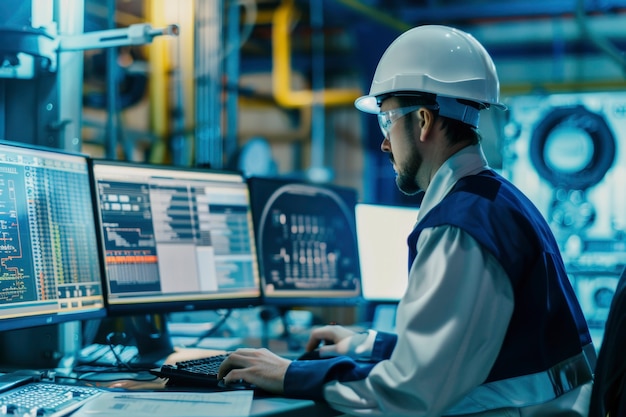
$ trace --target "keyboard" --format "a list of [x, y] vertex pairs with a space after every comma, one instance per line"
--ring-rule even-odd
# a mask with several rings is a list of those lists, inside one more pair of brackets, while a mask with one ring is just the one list
[[0, 415], [9, 415], [29, 417], [59, 417], [67, 415], [104, 391], [100, 388], [40, 382], [34, 382], [0, 393]]
[[159, 369], [151, 370], [153, 374], [166, 379], [168, 385], [199, 386], [217, 388], [219, 387], [219, 381], [217, 377], [219, 368], [222, 362], [228, 355], [228, 353], [224, 353], [203, 358], [176, 362], [174, 365], [163, 364]]

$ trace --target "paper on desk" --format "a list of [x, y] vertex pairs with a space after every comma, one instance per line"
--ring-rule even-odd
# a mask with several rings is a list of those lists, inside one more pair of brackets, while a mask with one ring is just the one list
[[253, 397], [253, 390], [242, 390], [240, 391], [230, 391], [205, 393], [189, 392], [106, 392], [89, 401], [73, 414], [72, 417], [113, 417], [117, 416], [150, 417], [247, 417], [250, 413]]

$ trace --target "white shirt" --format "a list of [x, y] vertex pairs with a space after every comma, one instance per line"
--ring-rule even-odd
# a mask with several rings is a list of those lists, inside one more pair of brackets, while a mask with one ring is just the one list
[[[423, 230], [417, 242], [418, 254], [410, 270], [408, 287], [398, 306], [396, 329], [399, 338], [391, 358], [377, 364], [366, 379], [347, 383], [331, 382], [325, 386], [324, 396], [332, 407], [352, 415], [384, 416], [439, 416], [485, 380], [498, 355], [514, 306], [512, 285], [499, 262], [467, 233], [457, 227], [442, 226]], [[418, 220], [422, 218], [445, 197], [457, 181], [464, 176], [475, 174], [489, 168], [481, 148], [477, 145], [464, 148], [445, 162], [436, 173], [426, 191], [419, 213]], [[483, 415], [496, 416], [539, 416], [538, 412], [528, 408], [493, 411]], [[572, 396], [566, 409], [579, 397], [580, 388], [549, 403], [561, 402]], [[586, 411], [588, 396], [581, 395], [580, 409]], [[363, 345], [358, 356], [363, 357]], [[371, 343], [374, 339], [368, 336], [367, 341]]]

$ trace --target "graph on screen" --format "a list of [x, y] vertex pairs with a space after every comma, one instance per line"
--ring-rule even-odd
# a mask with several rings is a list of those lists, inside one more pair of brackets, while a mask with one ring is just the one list
[[93, 161], [93, 168], [104, 250], [109, 306], [112, 311], [135, 312], [161, 310], [175, 311], [210, 307], [219, 308], [260, 302], [260, 288], [247, 184], [238, 173], [104, 161]]
[[48, 150], [17, 146], [2, 143], [0, 147], [0, 329], [25, 327], [104, 315], [104, 306], [94, 214], [91, 198], [87, 157]]

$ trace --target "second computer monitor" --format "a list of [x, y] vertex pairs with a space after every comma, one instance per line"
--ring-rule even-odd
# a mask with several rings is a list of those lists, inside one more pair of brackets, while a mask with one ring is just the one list
[[101, 235], [104, 251], [108, 308], [111, 313], [134, 314], [244, 307], [260, 304], [260, 286], [248, 189], [243, 177], [239, 173], [168, 166], [148, 165], [116, 161], [94, 160], [91, 164], [99, 212]]
[[404, 294], [408, 281], [408, 257], [409, 249], [406, 241], [417, 221], [418, 208], [403, 206], [359, 203], [356, 208], [356, 217], [364, 299], [373, 302], [398, 302]]
[[262, 279], [264, 304], [293, 306], [306, 305], [351, 305], [361, 300], [361, 283], [355, 221], [356, 190], [343, 187], [308, 183], [282, 178], [259, 178], [248, 178], [256, 233], [257, 249]]

